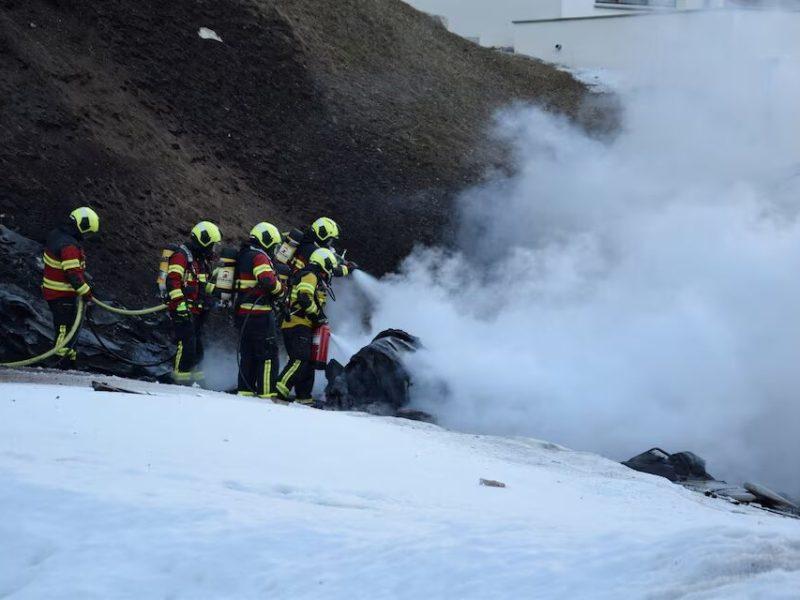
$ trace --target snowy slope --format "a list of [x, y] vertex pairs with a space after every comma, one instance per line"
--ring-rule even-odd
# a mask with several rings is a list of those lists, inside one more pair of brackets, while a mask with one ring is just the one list
[[[797, 598], [800, 587], [800, 521], [703, 497], [656, 477], [640, 474], [597, 456], [572, 451], [530, 439], [507, 439], [451, 433], [426, 424], [249, 401], [221, 394], [128, 382], [154, 393], [145, 395], [94, 392], [78, 377], [71, 386], [0, 383], [0, 598], [484, 598]], [[477, 485], [480, 477], [500, 479], [509, 487], [500, 489]]]

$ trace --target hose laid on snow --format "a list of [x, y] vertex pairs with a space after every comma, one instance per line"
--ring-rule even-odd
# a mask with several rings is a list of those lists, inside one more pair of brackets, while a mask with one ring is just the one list
[[110, 305], [100, 300], [95, 298], [94, 303], [101, 308], [112, 313], [128, 316], [140, 316], [154, 313], [167, 309], [167, 304], [160, 304], [152, 307], [141, 309], [132, 309], [118, 308]]
[[24, 360], [6, 363], [0, 363], [0, 366], [5, 367], [12, 368], [28, 366], [38, 363], [54, 355], [60, 350], [68, 344], [77, 333], [80, 327], [84, 313], [84, 303], [81, 297], [77, 299], [76, 316], [75, 321], [62, 342], [56, 345], [50, 350], [40, 355]]

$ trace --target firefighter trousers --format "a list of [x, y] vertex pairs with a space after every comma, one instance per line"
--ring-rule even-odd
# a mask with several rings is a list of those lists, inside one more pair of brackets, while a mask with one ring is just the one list
[[[77, 298], [60, 298], [53, 300], [49, 300], [48, 303], [52, 315], [54, 328], [54, 337], [57, 344], [61, 343], [66, 337], [73, 325], [77, 314]], [[64, 369], [71, 369], [75, 368], [77, 360], [77, 351], [76, 349], [80, 328], [69, 342], [56, 353], [57, 358], [56, 367]]]
[[202, 338], [203, 322], [203, 315], [192, 314], [191, 316], [181, 318], [173, 315], [173, 323], [174, 333], [177, 345], [177, 350], [173, 367], [173, 381], [178, 384], [189, 385], [196, 382], [202, 385], [204, 381], [204, 375], [200, 367], [204, 354]]
[[305, 404], [311, 404], [315, 375], [315, 369], [312, 358], [313, 330], [309, 327], [301, 325], [283, 329], [283, 338], [289, 360], [278, 378], [277, 389], [282, 398], [288, 399], [290, 392], [294, 388], [297, 402]]
[[237, 326], [240, 331], [238, 389], [239, 395], [251, 396], [255, 395], [264, 398], [276, 398], [276, 387], [279, 369], [279, 363], [276, 324], [274, 315], [271, 311], [265, 313], [246, 316], [239, 315], [236, 319]]

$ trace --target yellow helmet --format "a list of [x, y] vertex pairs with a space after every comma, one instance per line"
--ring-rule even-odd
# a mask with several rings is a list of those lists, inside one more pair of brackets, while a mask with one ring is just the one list
[[325, 244], [330, 244], [330, 242], [339, 238], [339, 228], [335, 221], [326, 217], [321, 217], [314, 221], [312, 225], [312, 230], [318, 242]]
[[96, 233], [99, 231], [99, 217], [95, 211], [88, 207], [80, 207], [73, 210], [70, 214], [70, 218], [75, 224], [78, 230], [81, 234]]
[[277, 227], [270, 223], [266, 222], [260, 222], [250, 231], [250, 236], [256, 240], [264, 249], [268, 250], [282, 241], [282, 238], [280, 232]]
[[312, 253], [309, 259], [309, 264], [313, 264], [319, 266], [326, 274], [331, 275], [338, 263], [338, 260], [332, 251], [326, 248], [319, 248]]
[[202, 221], [195, 225], [191, 231], [191, 237], [201, 248], [209, 249], [215, 244], [221, 242], [221, 233], [217, 225], [208, 221]]

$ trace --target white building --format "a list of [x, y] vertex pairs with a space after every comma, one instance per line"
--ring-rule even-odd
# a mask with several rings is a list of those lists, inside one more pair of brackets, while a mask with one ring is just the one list
[[790, 37], [780, 50], [781, 54], [800, 55], [800, 2], [796, 0], [541, 0], [531, 4], [531, 18], [513, 20], [513, 38], [515, 52], [573, 68], [602, 68], [622, 70], [641, 62], [642, 58], [656, 54], [680, 51], [674, 47], [674, 39], [662, 34], [706, 22], [710, 27], [724, 19], [747, 26], [741, 19], [754, 14], [752, 10], [777, 7], [787, 9], [784, 15], [790, 32], [796, 24], [796, 35]]
[[[592, 0], [404, 0], [417, 9], [430, 14], [444, 17], [448, 23], [447, 28], [451, 31], [469, 39], [477, 38], [483, 46], [512, 46], [514, 31], [513, 20], [535, 20], [555, 18], [568, 18], [602, 14], [618, 14], [620, 10], [645, 9], [643, 0], [622, 2], [615, 0], [599, 2]], [[668, 0], [652, 0], [652, 3], [672, 5], [676, 3]], [[718, 2], [723, 0], [700, 0], [700, 4]], [[685, 0], [679, 0], [678, 4], [686, 4]]]
[[549, 0], [403, 0], [417, 9], [430, 14], [444, 16], [448, 22], [448, 30], [469, 39], [478, 41], [485, 46], [511, 46], [513, 37], [513, 19], [539, 18], [538, 7], [541, 2], [546, 4]]
[[659, 22], [663, 23], [724, 8], [743, 9], [775, 6], [791, 9], [800, 9], [800, 0], [404, 0], [416, 8], [433, 15], [441, 15], [449, 30], [485, 46], [513, 46], [517, 52], [572, 67], [623, 67], [633, 52], [651, 50], [653, 34]]

